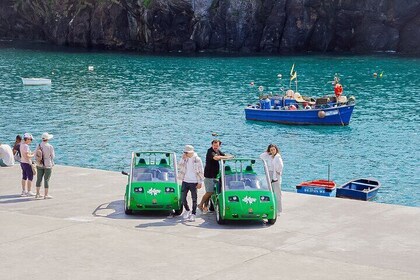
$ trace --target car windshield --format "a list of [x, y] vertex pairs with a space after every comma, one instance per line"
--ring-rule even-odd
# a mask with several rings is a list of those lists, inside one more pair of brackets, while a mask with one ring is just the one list
[[153, 165], [149, 166], [143, 166], [139, 167], [139, 166], [134, 167], [133, 172], [133, 182], [143, 182], [147, 181], [156, 182], [176, 182], [175, 173], [174, 169], [170, 167], [162, 167], [158, 165]]
[[232, 160], [228, 160], [223, 162], [224, 174], [224, 182], [225, 190], [269, 190], [268, 174], [266, 174], [266, 170], [265, 165], [263, 160], [243, 159], [234, 159]]
[[246, 191], [253, 190], [268, 190], [268, 185], [264, 176], [261, 177], [256, 174], [246, 174], [238, 172], [233, 174], [225, 175], [225, 182], [226, 190], [248, 190]]

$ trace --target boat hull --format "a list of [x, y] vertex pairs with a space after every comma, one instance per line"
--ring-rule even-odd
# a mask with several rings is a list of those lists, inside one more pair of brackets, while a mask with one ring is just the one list
[[32, 86], [47, 85], [51, 85], [51, 79], [41, 78], [21, 78], [22, 80], [23, 85], [28, 86]]
[[269, 109], [264, 109], [253, 107], [249, 107], [245, 108], [245, 115], [247, 120], [273, 122], [285, 124], [310, 125], [348, 125], [355, 105], [351, 104], [352, 105], [345, 105], [337, 107], [325, 108], [319, 109], [297, 110]]
[[336, 184], [332, 181], [322, 180], [315, 180], [311, 181], [303, 182], [302, 183], [296, 186], [296, 189], [297, 193], [309, 194], [311, 195], [326, 196], [330, 197], [335, 196], [335, 192], [334, 192]]
[[336, 193], [336, 197], [353, 199], [367, 201], [373, 199], [377, 195], [380, 185], [378, 181], [373, 179], [359, 179], [353, 180], [348, 182], [337, 188]]

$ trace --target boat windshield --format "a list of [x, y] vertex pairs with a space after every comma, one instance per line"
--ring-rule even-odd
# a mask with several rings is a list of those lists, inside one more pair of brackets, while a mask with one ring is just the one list
[[264, 176], [260, 177], [256, 174], [246, 174], [238, 172], [239, 173], [228, 174], [230, 175], [225, 175], [225, 182], [226, 190], [245, 190], [249, 191], [256, 190], [269, 190], [268, 186], [267, 181]]
[[164, 167], [157, 165], [149, 165], [151, 166], [134, 167], [133, 172], [133, 179], [132, 177], [133, 182], [148, 182], [146, 181], [153, 182], [176, 182], [176, 178], [174, 169], [171, 167]]

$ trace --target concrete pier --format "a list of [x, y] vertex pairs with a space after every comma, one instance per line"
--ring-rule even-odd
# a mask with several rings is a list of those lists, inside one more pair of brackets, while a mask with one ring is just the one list
[[[20, 166], [0, 169], [0, 279], [181, 279], [353, 279], [420, 279], [420, 208], [409, 207], [313, 196], [284, 192], [284, 212], [272, 227], [261, 223], [231, 223], [221, 226], [216, 223], [214, 214], [198, 215], [196, 222], [183, 223], [181, 218], [167, 219], [165, 213], [126, 216], [123, 211], [123, 198], [127, 177], [115, 172], [64, 166], [55, 166], [50, 184], [50, 194], [55, 198], [48, 200], [20, 197]], [[199, 199], [204, 191], [200, 190]]]

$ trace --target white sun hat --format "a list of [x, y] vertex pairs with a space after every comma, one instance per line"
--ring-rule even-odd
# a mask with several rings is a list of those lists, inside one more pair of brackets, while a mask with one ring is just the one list
[[191, 145], [186, 145], [184, 149], [184, 153], [194, 153], [194, 147]]
[[49, 132], [44, 132], [46, 133], [43, 133], [41, 137], [43, 141], [44, 140], [49, 140], [53, 138], [53, 135], [48, 133]]

